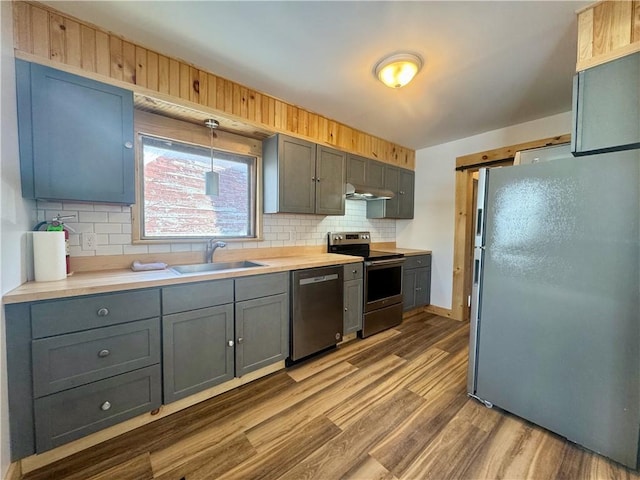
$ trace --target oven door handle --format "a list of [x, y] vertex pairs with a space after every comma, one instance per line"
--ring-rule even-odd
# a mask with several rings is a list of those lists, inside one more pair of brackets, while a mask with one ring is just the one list
[[380, 265], [397, 264], [401, 264], [405, 262], [405, 258], [396, 258], [392, 259], [373, 261], [369, 261], [365, 262], [365, 266], [376, 266]]

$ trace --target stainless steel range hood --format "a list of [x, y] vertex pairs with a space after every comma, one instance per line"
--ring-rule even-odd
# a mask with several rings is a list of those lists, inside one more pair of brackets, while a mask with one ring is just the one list
[[348, 183], [346, 185], [346, 199], [355, 200], [371, 200], [390, 199], [394, 197], [394, 193], [389, 190]]

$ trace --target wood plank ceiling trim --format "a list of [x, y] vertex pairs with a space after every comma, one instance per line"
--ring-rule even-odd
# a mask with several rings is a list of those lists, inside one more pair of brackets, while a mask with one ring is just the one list
[[640, 51], [640, 0], [605, 0], [589, 6], [577, 12], [578, 16], [578, 50], [576, 72]]
[[213, 112], [220, 117], [221, 127], [262, 138], [274, 133], [284, 133], [405, 168], [415, 170], [415, 150], [382, 139], [223, 78], [180, 60], [172, 58], [130, 42], [119, 36], [60, 13], [53, 9], [35, 2], [15, 1], [13, 5], [14, 45], [17, 57], [53, 66], [91, 78], [125, 87], [140, 95], [143, 104], [154, 103], [154, 112], [163, 113], [163, 108], [174, 110], [186, 107], [186, 117], [191, 112]]

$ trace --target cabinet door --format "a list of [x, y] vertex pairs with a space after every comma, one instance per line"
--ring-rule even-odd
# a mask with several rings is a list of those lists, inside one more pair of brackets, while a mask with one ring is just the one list
[[345, 173], [346, 153], [326, 147], [317, 146], [316, 175], [315, 213], [327, 215], [344, 215], [345, 211]]
[[280, 135], [279, 140], [279, 175], [280, 179], [279, 192], [279, 212], [288, 213], [315, 213], [315, 176], [316, 144]]
[[288, 303], [288, 294], [280, 294], [236, 303], [236, 376], [238, 377], [280, 361], [284, 361], [289, 356]]
[[574, 79], [574, 129], [572, 137], [572, 150], [576, 155], [634, 148], [640, 148], [640, 52], [579, 72]]
[[234, 378], [234, 341], [233, 304], [219, 306], [164, 316], [162, 320], [163, 328], [163, 368], [164, 402], [166, 404]]
[[366, 179], [365, 184], [370, 187], [383, 188], [385, 187], [385, 164], [383, 163], [372, 160], [368, 160], [366, 167]]
[[426, 267], [424, 268], [419, 268], [415, 270], [415, 307], [419, 307], [427, 305], [430, 303], [430, 277], [431, 269]]
[[398, 218], [405, 219], [410, 219], [414, 218], [414, 191], [415, 175], [413, 171], [403, 169], [399, 169], [399, 185], [398, 196], [399, 200], [398, 211]]
[[363, 288], [363, 280], [349, 280], [344, 283], [344, 317], [343, 336], [358, 331], [362, 329]]
[[[40, 65], [24, 63], [18, 69], [30, 68], [30, 95], [31, 105], [28, 113], [28, 99], [19, 100], [20, 110], [18, 115], [30, 115], [30, 129], [26, 121], [19, 121], [20, 134], [28, 137], [21, 141], [21, 162], [31, 163], [31, 167], [22, 168], [23, 174], [31, 170], [32, 178], [23, 178], [23, 195], [35, 198], [128, 204], [135, 203], [134, 174], [133, 93], [129, 91]], [[18, 96], [26, 95], [19, 84]], [[31, 151], [26, 145], [30, 137]]]
[[368, 160], [365, 158], [354, 155], [349, 154], [347, 157], [347, 173], [346, 171], [347, 182], [352, 184], [365, 185], [366, 179], [366, 168]]
[[404, 269], [402, 290], [403, 294], [403, 310], [406, 311], [416, 308], [416, 273], [417, 269], [412, 269], [408, 270]]
[[398, 216], [400, 200], [399, 190], [400, 174], [400, 169], [396, 167], [386, 166], [385, 169], [385, 188], [392, 191], [394, 193], [394, 197], [385, 201], [385, 218], [397, 218]]

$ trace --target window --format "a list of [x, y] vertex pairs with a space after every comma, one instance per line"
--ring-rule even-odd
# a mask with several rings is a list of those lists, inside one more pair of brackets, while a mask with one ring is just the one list
[[225, 238], [256, 238], [256, 209], [257, 157], [240, 153], [235, 153], [214, 149], [213, 170], [219, 174], [219, 195], [211, 196], [205, 194], [205, 175], [212, 170], [210, 148], [180, 141], [140, 133], [141, 177], [140, 240], [162, 240], [210, 237]]

